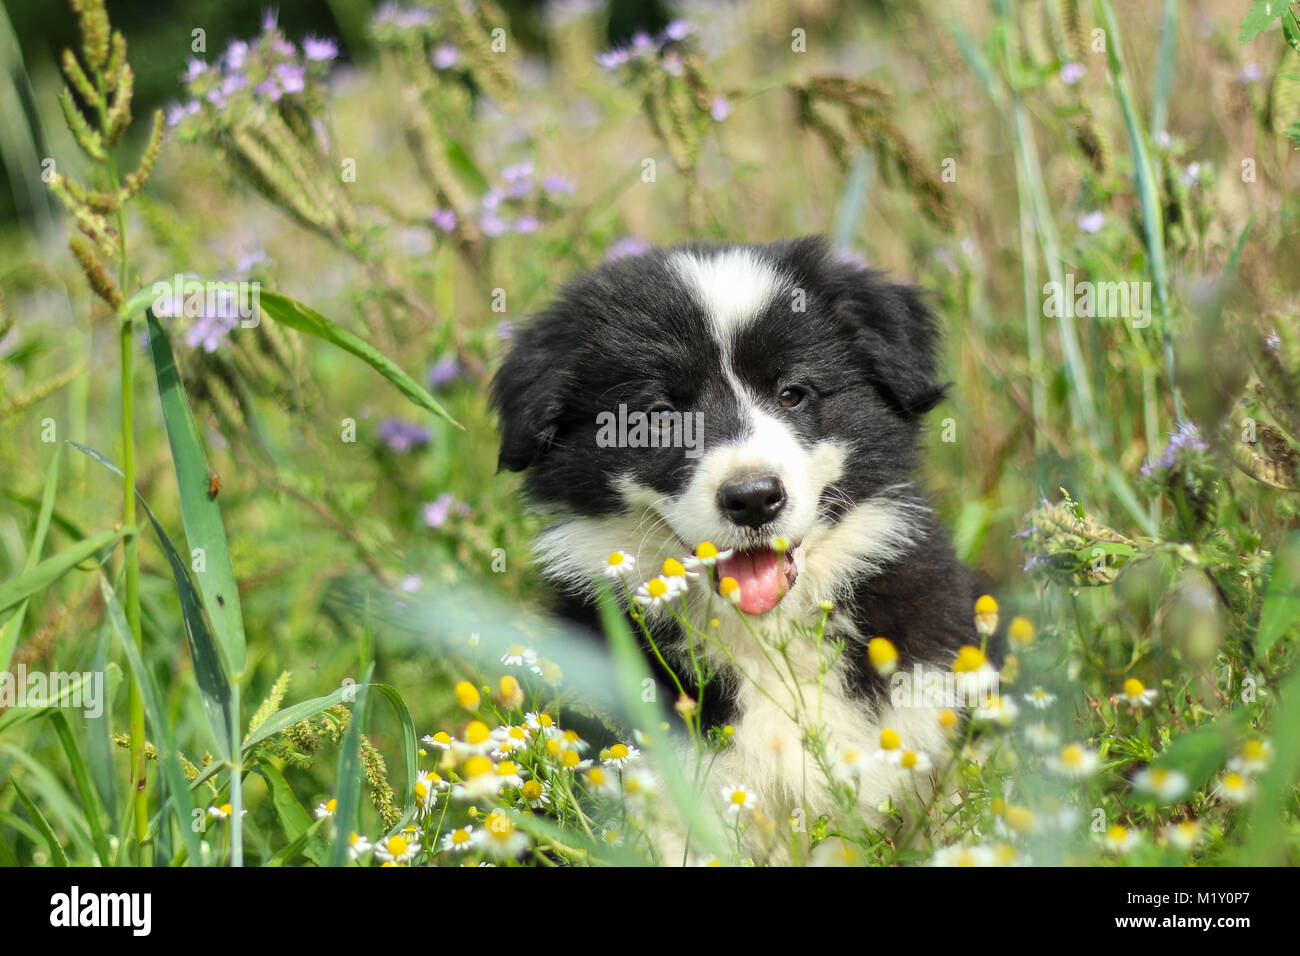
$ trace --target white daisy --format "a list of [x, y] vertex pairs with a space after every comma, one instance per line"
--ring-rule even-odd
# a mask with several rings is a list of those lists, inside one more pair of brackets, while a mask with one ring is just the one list
[[1043, 710], [1048, 708], [1057, 699], [1055, 695], [1049, 692], [1039, 685], [1023, 696], [1025, 703], [1038, 710]]
[[1161, 767], [1145, 767], [1134, 775], [1132, 783], [1136, 791], [1153, 797], [1160, 802], [1169, 803], [1176, 802], [1188, 792], [1189, 781], [1186, 775], [1180, 771]]
[[931, 859], [930, 865], [937, 867], [986, 867], [994, 865], [995, 857], [991, 849], [984, 846], [974, 846], [970, 847], [954, 845], [942, 849], [936, 852]]
[[477, 848], [498, 859], [512, 859], [517, 857], [529, 847], [529, 837], [517, 828], [509, 816], [502, 809], [495, 809], [484, 819], [484, 827], [474, 833], [474, 843]]
[[1177, 823], [1171, 823], [1164, 828], [1164, 835], [1171, 844], [1179, 849], [1190, 850], [1195, 848], [1200, 842], [1204, 835], [1204, 828], [1198, 820], [1184, 820]]
[[350, 834], [348, 850], [350, 859], [355, 860], [369, 851], [373, 848], [369, 840], [365, 837], [354, 832]]
[[729, 816], [738, 817], [746, 812], [751, 812], [757, 807], [757, 800], [753, 792], [742, 786], [722, 786], [721, 791], [726, 807], [726, 812]]
[[1018, 714], [1018, 708], [1013, 699], [1009, 697], [998, 695], [988, 697], [981, 706], [975, 709], [972, 716], [976, 721], [1006, 727], [1011, 725]]
[[604, 570], [604, 574], [612, 579], [616, 579], [630, 575], [635, 570], [636, 562], [634, 557], [622, 551], [615, 551], [608, 556]]
[[465, 824], [465, 825], [445, 834], [441, 842], [441, 848], [443, 852], [463, 853], [470, 849], [473, 843], [473, 824]]
[[376, 857], [383, 861], [401, 864], [408, 862], [413, 859], [420, 853], [421, 845], [418, 840], [407, 835], [395, 834], [379, 842], [375, 848]]
[[535, 651], [523, 645], [517, 643], [509, 646], [501, 658], [501, 663], [507, 666], [532, 666], [536, 664], [538, 657]]
[[1062, 776], [1075, 779], [1081, 779], [1093, 775], [1098, 768], [1100, 761], [1097, 753], [1078, 743], [1069, 743], [1047, 759], [1047, 764], [1052, 771]]
[[1220, 778], [1214, 790], [1215, 795], [1223, 801], [1234, 804], [1246, 803], [1254, 795], [1255, 785], [1253, 780], [1236, 771], [1229, 771]]
[[532, 809], [539, 810], [549, 807], [552, 802], [552, 787], [550, 783], [533, 778], [523, 781], [519, 789], [521, 799]]
[[1025, 738], [1032, 748], [1040, 752], [1046, 752], [1054, 750], [1060, 745], [1060, 735], [1045, 723], [1041, 722], [1036, 722], [1025, 726], [1024, 731]]
[[1108, 828], [1101, 837], [1101, 841], [1105, 849], [1111, 852], [1121, 854], [1129, 852], [1137, 846], [1139, 839], [1138, 832], [1119, 824], [1114, 824]]
[[1157, 691], [1153, 688], [1148, 688], [1139, 680], [1135, 678], [1127, 678], [1124, 683], [1121, 698], [1135, 709], [1145, 708], [1153, 704], [1157, 696]]
[[1271, 742], [1265, 739], [1251, 739], [1244, 744], [1238, 754], [1231, 759], [1228, 764], [1229, 769], [1248, 775], [1259, 773], [1266, 769], [1271, 759], [1273, 750]]
[[315, 809], [315, 816], [319, 819], [330, 817], [334, 815], [337, 809], [337, 800], [332, 798], [319, 804]]
[[619, 742], [606, 749], [601, 751], [600, 756], [603, 762], [609, 765], [621, 768], [625, 767], [640, 756], [640, 752], [638, 748]]

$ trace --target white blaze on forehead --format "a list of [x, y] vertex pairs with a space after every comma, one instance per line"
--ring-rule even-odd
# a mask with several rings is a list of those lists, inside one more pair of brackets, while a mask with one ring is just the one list
[[791, 286], [790, 280], [752, 249], [734, 248], [713, 253], [703, 252], [678, 252], [671, 256], [669, 262], [705, 310], [724, 355], [728, 353], [735, 334]]

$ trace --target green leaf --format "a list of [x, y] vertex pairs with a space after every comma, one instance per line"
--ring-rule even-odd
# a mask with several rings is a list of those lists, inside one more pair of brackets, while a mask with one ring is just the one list
[[225, 664], [233, 680], [238, 681], [246, 663], [246, 643], [237, 585], [218, 499], [209, 494], [211, 472], [175, 361], [167, 333], [150, 310], [146, 318], [161, 405], [179, 489], [182, 517], [190, 550], [202, 549], [204, 570], [197, 573], [199, 589], [212, 629], [224, 655]]
[[56, 864], [61, 867], [67, 867], [69, 863], [65, 853], [50, 825], [35, 803], [29, 798], [19, 785], [16, 780], [10, 777], [9, 782], [37, 828], [44, 839]]
[[1272, 573], [1266, 590], [1255, 641], [1255, 651], [1257, 659], [1262, 660], [1269, 650], [1300, 617], [1300, 532], [1293, 532], [1275, 552]]
[[1272, 22], [1279, 17], [1289, 4], [1289, 0], [1258, 0], [1242, 22], [1239, 40], [1242, 44], [1248, 42], [1269, 28]]
[[[182, 620], [202, 702], [219, 751], [228, 760], [233, 752], [237, 729], [237, 698], [222, 661], [221, 651], [213, 635], [203, 608], [202, 601], [190, 578], [187, 566], [147, 503], [137, 490], [136, 497], [148, 517], [171, 568], [182, 613]], [[120, 475], [121, 471], [113, 462], [89, 447], [70, 441], [71, 445]]]
[[318, 865], [324, 865], [328, 859], [329, 849], [318, 840], [308, 841], [323, 820], [313, 821], [307, 810], [303, 807], [278, 769], [269, 763], [262, 763], [253, 770], [265, 779], [272, 796], [272, 801], [288, 844], [275, 857], [283, 857], [280, 862], [267, 861], [266, 866], [278, 866], [304, 851], [309, 858]]
[[356, 335], [336, 325], [303, 304], [275, 293], [262, 290], [259, 294], [259, 310], [282, 324], [326, 341], [360, 358], [369, 364], [385, 377], [414, 404], [439, 416], [458, 428], [462, 428], [428, 392], [393, 362]]
[[101, 866], [110, 866], [110, 850], [106, 832], [100, 818], [101, 808], [94, 789], [91, 784], [87, 765], [80, 751], [66, 715], [63, 711], [56, 708], [51, 710], [49, 716], [67, 756], [77, 788], [86, 820], [91, 832], [93, 844]]
[[352, 833], [359, 832], [360, 805], [362, 786], [362, 772], [360, 754], [360, 739], [368, 714], [368, 684], [373, 668], [373, 663], [367, 669], [364, 679], [356, 688], [356, 699], [352, 719], [340, 750], [336, 779], [336, 836], [331, 850], [330, 867], [346, 866], [348, 860], [349, 841]]
[[97, 563], [102, 563], [109, 554], [98, 554], [134, 530], [123, 528], [105, 532], [75, 544], [0, 585], [0, 610], [5, 610], [48, 586], [88, 558], [98, 555]]
[[117, 597], [106, 576], [101, 575], [100, 585], [107, 616], [141, 692], [147, 721], [153, 729], [153, 740], [158, 752], [157, 763], [166, 779], [168, 792], [167, 802], [172, 808], [175, 821], [181, 833], [189, 859], [198, 864], [202, 859], [198, 835], [193, 828], [193, 805], [187, 797], [189, 790], [179, 759], [172, 728], [163, 718], [164, 712], [160, 704], [161, 698], [154, 673], [145, 667]]
[[1257, 782], [1258, 792], [1250, 812], [1247, 840], [1238, 863], [1243, 866], [1285, 865], [1289, 846], [1294, 847], [1294, 838], [1288, 839], [1287, 829], [1294, 831], [1294, 824], [1288, 821], [1287, 807], [1295, 807], [1295, 786], [1300, 776], [1300, 749], [1294, 743], [1300, 735], [1300, 667], [1293, 665], [1277, 694], [1280, 704], [1274, 716], [1272, 738], [1276, 743], [1273, 760]]
[[267, 867], [280, 867], [294, 860], [300, 852], [306, 851], [308, 857], [319, 865], [321, 861], [313, 855], [313, 848], [319, 844], [312, 839], [322, 827], [328, 818], [323, 818], [315, 821], [301, 834], [277, 852], [263, 864]]

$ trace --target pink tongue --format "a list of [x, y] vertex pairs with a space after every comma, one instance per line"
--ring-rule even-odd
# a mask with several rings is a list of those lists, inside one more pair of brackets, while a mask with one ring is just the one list
[[749, 551], [737, 551], [731, 556], [717, 563], [718, 578], [733, 577], [739, 585], [739, 608], [750, 615], [764, 613], [777, 605], [788, 590], [786, 567], [790, 557], [786, 554], [779, 554], [768, 547]]

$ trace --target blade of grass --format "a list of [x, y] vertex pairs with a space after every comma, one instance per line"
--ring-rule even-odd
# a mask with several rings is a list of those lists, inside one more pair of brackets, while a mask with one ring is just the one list
[[463, 429], [426, 390], [389, 359], [359, 337], [335, 324], [301, 303], [272, 292], [261, 291], [259, 295], [259, 310], [280, 323], [328, 342], [362, 359], [387, 379], [407, 398], [416, 405], [444, 419], [457, 428]]
[[[34, 568], [0, 584], [0, 611], [13, 606], [36, 592], [44, 589], [87, 559], [98, 556], [96, 563], [101, 563], [107, 559], [110, 547], [123, 538], [133, 533], [134, 529], [123, 528], [104, 532], [76, 544], [37, 564]], [[6, 659], [5, 668], [9, 665]]]
[[178, 486], [182, 518], [190, 553], [201, 550], [203, 570], [196, 572], [200, 595], [232, 681], [238, 682], [246, 663], [246, 643], [237, 585], [218, 499], [209, 494], [211, 472], [175, 361], [168, 335], [151, 311], [147, 311], [146, 319], [159, 396]]
[[[237, 704], [232, 685], [224, 668], [219, 647], [208, 624], [200, 597], [190, 578], [187, 566], [146, 501], [137, 492], [136, 496], [151, 523], [171, 569], [181, 609], [184, 629], [205, 712], [219, 751], [227, 761], [233, 753], [232, 742], [238, 725], [231, 704]], [[76, 442], [68, 443], [114, 472], [121, 473], [115, 464], [95, 450]]]
[[100, 817], [101, 807], [91, 782], [86, 763], [79, 748], [66, 715], [60, 710], [54, 709], [49, 716], [66, 754], [82, 804], [87, 824], [91, 832], [93, 844], [101, 866], [108, 866], [110, 862], [109, 842]]
[[18, 798], [25, 808], [32, 821], [38, 829], [46, 844], [56, 865], [62, 867], [67, 867], [69, 863], [65, 852], [48, 822], [37, 806], [26, 794], [15, 779], [11, 775], [9, 782]]
[[330, 866], [338, 867], [347, 865], [351, 834], [359, 832], [360, 801], [363, 783], [360, 756], [360, 739], [368, 714], [368, 686], [373, 668], [373, 663], [367, 670], [362, 681], [355, 686], [356, 696], [352, 719], [340, 750], [336, 778], [336, 836], [331, 850]]
[[140, 689], [147, 720], [154, 728], [154, 742], [158, 752], [157, 761], [168, 782], [168, 803], [172, 808], [175, 821], [180, 831], [190, 860], [198, 863], [202, 860], [198, 836], [193, 830], [193, 805], [186, 797], [189, 792], [174, 740], [172, 728], [163, 718], [164, 712], [160, 704], [161, 698], [154, 676], [145, 666], [126, 620], [125, 614], [107, 577], [102, 575], [100, 585], [108, 619]]

